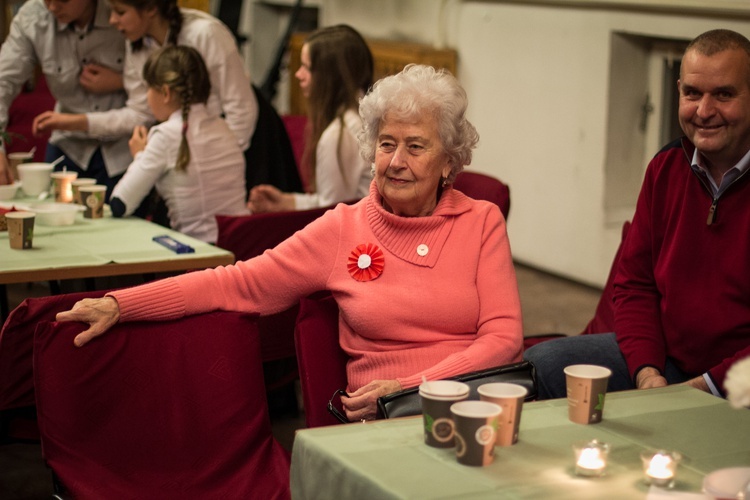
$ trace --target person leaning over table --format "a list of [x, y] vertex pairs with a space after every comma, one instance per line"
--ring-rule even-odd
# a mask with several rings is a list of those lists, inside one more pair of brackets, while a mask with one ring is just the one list
[[374, 163], [375, 176], [368, 196], [353, 205], [340, 204], [264, 255], [232, 265], [189, 274], [107, 294], [104, 298], [84, 300], [57, 316], [58, 321], [84, 321], [91, 326], [75, 338], [75, 345], [82, 346], [119, 321], [164, 320], [218, 309], [270, 314], [286, 309], [305, 296], [320, 289], [330, 290], [340, 306], [340, 344], [349, 357], [347, 367], [349, 397], [342, 398], [347, 416], [352, 420], [375, 418], [377, 397], [419, 384], [423, 377], [433, 380], [520, 360], [522, 352], [521, 309], [505, 222], [496, 204], [471, 199], [451, 187], [456, 176], [470, 161], [479, 136], [464, 115], [468, 104], [465, 92], [452, 75], [427, 66], [409, 65], [401, 73], [380, 80], [359, 104], [364, 127], [359, 139], [363, 156]]
[[583, 362], [607, 366], [613, 371], [608, 390], [643, 389], [682, 383], [724, 397], [723, 381], [731, 364], [750, 354], [750, 202], [750, 40], [737, 33], [722, 29], [705, 32], [690, 43], [683, 56], [679, 85], [679, 122], [686, 136], [664, 147], [649, 164], [615, 280], [615, 333], [571, 337], [543, 343], [529, 349], [524, 356], [537, 367], [540, 399], [566, 396], [564, 366]]
[[246, 215], [244, 179], [245, 170], [244, 155], [222, 117], [207, 112], [206, 103], [211, 93], [211, 84], [206, 66], [198, 51], [189, 46], [165, 46], [151, 53], [143, 68], [143, 77], [149, 88], [147, 92], [149, 106], [153, 114], [160, 122], [147, 132], [144, 127], [136, 128], [129, 142], [134, 160], [113, 190], [110, 202], [113, 217], [131, 216], [154, 186], [166, 203], [171, 228], [205, 242], [215, 243], [218, 231], [215, 214], [234, 215]]
[[[65, 130], [84, 131], [96, 137], [121, 137], [130, 138], [136, 126], [153, 125], [155, 118], [149, 109], [146, 97], [148, 86], [143, 77], [143, 68], [150, 54], [164, 45], [185, 45], [195, 48], [204, 59], [211, 79], [211, 94], [206, 107], [211, 115], [223, 115], [242, 151], [248, 147], [258, 116], [258, 105], [234, 38], [228, 28], [216, 18], [198, 10], [178, 8], [177, 0], [109, 0], [112, 7], [110, 22], [128, 41], [125, 59], [124, 84], [127, 95], [127, 104], [119, 109], [73, 114], [47, 112], [35, 126], [40, 130]], [[124, 39], [118, 42], [125, 45]]]
[[254, 213], [299, 210], [304, 210], [362, 198], [367, 195], [372, 177], [369, 162], [360, 156], [356, 138], [363, 125], [357, 111], [358, 102], [372, 84], [373, 62], [371, 53], [363, 37], [349, 25], [338, 25], [319, 29], [308, 36], [301, 50], [301, 64], [295, 75], [307, 100], [308, 122], [305, 132], [305, 147], [301, 164], [309, 171], [311, 193], [285, 193], [270, 185], [259, 185], [251, 188], [248, 206]]
[[[24, 85], [34, 74], [36, 66], [40, 67], [52, 95], [56, 99], [55, 111], [63, 113], [83, 113], [121, 108], [125, 103], [126, 96], [122, 89], [123, 85], [122, 74], [125, 55], [125, 45], [119, 33], [108, 24], [110, 9], [107, 0], [29, 0], [23, 4], [11, 22], [9, 33], [0, 50], [0, 128], [4, 129], [7, 124], [9, 107]], [[132, 159], [129, 151], [127, 137], [113, 138], [96, 138], [87, 133], [54, 131], [51, 136], [46, 153], [46, 161], [52, 161], [64, 155], [66, 159], [56, 167], [77, 171], [82, 176], [96, 178], [99, 183], [113, 187]], [[0, 185], [13, 182], [4, 149], [0, 154]]]

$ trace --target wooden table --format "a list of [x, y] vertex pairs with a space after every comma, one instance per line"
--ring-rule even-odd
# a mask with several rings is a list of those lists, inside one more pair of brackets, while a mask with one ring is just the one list
[[[750, 466], [750, 411], [733, 409], [724, 400], [685, 386], [672, 386], [658, 389], [612, 393], [606, 396], [603, 422], [593, 425], [572, 424], [567, 418], [567, 403], [564, 399], [527, 403], [523, 409], [518, 443], [513, 447], [497, 447], [494, 463], [486, 467], [471, 467], [457, 464], [453, 449], [435, 449], [423, 444], [421, 417], [334, 426], [298, 431], [294, 441], [291, 474], [292, 496], [297, 499], [364, 498], [371, 499], [417, 498], [466, 499], [484, 498], [533, 499], [608, 499], [705, 498], [701, 492], [703, 477], [710, 472], [725, 467]], [[677, 482], [673, 491], [667, 491], [644, 484], [640, 454], [642, 450], [659, 448], [678, 451], [685, 457], [677, 470]], [[611, 445], [606, 476], [596, 478], [575, 476], [572, 442], [598, 439]]]
[[[0, 284], [4, 284], [77, 278], [89, 278], [192, 270], [234, 264], [234, 255], [230, 252], [142, 219], [131, 217], [119, 219], [108, 217], [100, 219], [86, 219], [79, 215], [74, 225], [53, 227], [36, 224], [34, 230], [33, 249], [17, 250], [10, 249], [7, 232], [0, 232]], [[152, 237], [165, 234], [194, 248], [196, 253], [178, 254], [152, 241]]]

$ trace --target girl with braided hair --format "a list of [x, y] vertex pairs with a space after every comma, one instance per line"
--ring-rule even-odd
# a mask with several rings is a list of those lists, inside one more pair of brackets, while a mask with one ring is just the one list
[[179, 46], [168, 46], [151, 53], [143, 68], [143, 78], [148, 88], [146, 94], [148, 105], [155, 118], [161, 122], [147, 131], [145, 126], [136, 127], [129, 142], [134, 159], [113, 192], [110, 203], [114, 217], [131, 215], [154, 186], [165, 202], [172, 228], [206, 242], [214, 243], [217, 235], [215, 214], [241, 215], [249, 213], [245, 207], [244, 158], [242, 151], [222, 118], [208, 112], [206, 104], [211, 93], [211, 85], [206, 65], [198, 52], [191, 47]]
[[105, 141], [114, 137], [129, 136], [137, 125], [151, 125], [155, 120], [149, 109], [146, 98], [147, 86], [141, 77], [144, 64], [151, 53], [161, 47], [168, 45], [186, 45], [196, 49], [206, 63], [211, 81], [211, 93], [207, 105], [208, 112], [217, 115], [223, 115], [238, 144], [243, 151], [248, 147], [258, 119], [258, 104], [233, 36], [227, 27], [216, 18], [197, 10], [179, 8], [176, 0], [110, 0], [111, 12], [109, 22], [131, 43], [127, 43], [123, 80], [128, 97], [125, 107], [113, 110], [74, 115], [55, 113], [38, 127], [38, 131], [58, 129], [87, 131], [89, 135]]

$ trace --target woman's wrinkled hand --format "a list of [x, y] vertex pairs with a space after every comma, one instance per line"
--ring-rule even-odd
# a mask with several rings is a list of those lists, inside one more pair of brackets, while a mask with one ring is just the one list
[[375, 380], [352, 393], [347, 397], [342, 396], [341, 399], [347, 418], [352, 421], [374, 420], [376, 416], [378, 398], [385, 395], [400, 391], [402, 388], [400, 384], [397, 380]]
[[119, 306], [116, 300], [112, 297], [107, 296], [102, 298], [92, 299], [84, 299], [76, 303], [71, 310], [58, 313], [56, 316], [56, 321], [77, 321], [89, 324], [89, 328], [76, 336], [73, 343], [79, 348], [84, 345], [94, 338], [103, 334], [118, 322], [120, 315]]

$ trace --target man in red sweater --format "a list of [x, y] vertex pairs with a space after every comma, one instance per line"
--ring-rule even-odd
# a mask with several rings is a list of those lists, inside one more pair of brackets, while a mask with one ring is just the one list
[[664, 147], [649, 164], [615, 280], [615, 333], [561, 339], [533, 346], [524, 356], [537, 366], [541, 397], [565, 397], [564, 366], [579, 363], [599, 364], [613, 369], [608, 391], [658, 387], [679, 382], [724, 397], [723, 383], [727, 369], [735, 362], [750, 355], [750, 174], [750, 44], [746, 37], [728, 30], [712, 30], [697, 37], [686, 49], [682, 62], [679, 89], [679, 121], [686, 136]]

